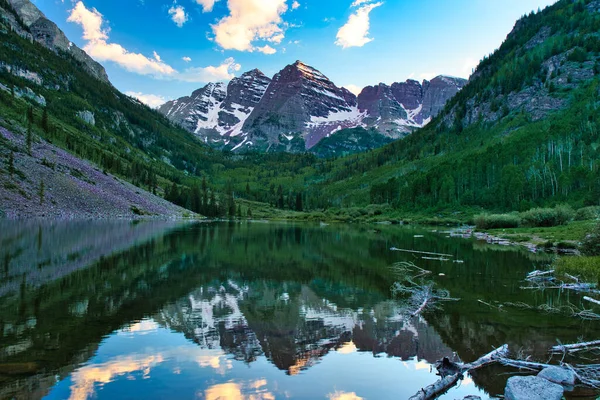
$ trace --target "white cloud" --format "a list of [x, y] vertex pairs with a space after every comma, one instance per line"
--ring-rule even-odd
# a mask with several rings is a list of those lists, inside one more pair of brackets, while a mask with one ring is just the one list
[[[84, 33], [84, 39], [88, 41], [83, 48], [91, 57], [100, 62], [107, 61], [114, 62], [128, 71], [143, 75], [148, 75], [158, 79], [170, 79], [191, 82], [206, 82], [233, 79], [235, 73], [242, 68], [233, 58], [228, 58], [220, 66], [196, 67], [189, 68], [182, 72], [179, 72], [163, 61], [157, 52], [153, 51], [153, 57], [149, 58], [142, 54], [130, 52], [118, 43], [109, 43], [108, 30], [102, 30], [103, 16], [95, 9], [87, 9], [80, 0], [71, 11], [68, 21], [77, 23], [82, 26]], [[183, 61], [190, 62], [191, 58], [183, 56]]]
[[473, 72], [478, 65], [479, 63], [476, 59], [468, 57], [464, 61], [460, 76], [467, 78], [470, 77]]
[[292, 9], [293, 10], [299, 9], [298, 8], [302, 5], [299, 2], [294, 0], [291, 7]]
[[369, 3], [373, 0], [355, 0], [351, 5], [351, 7], [357, 7], [361, 5], [367, 3]]
[[187, 56], [183, 56], [185, 57], [181, 57], [183, 58], [181, 59], [187, 63], [191, 62], [193, 60], [189, 57]]
[[284, 38], [284, 31], [282, 27], [282, 20], [281, 15], [287, 11], [286, 0], [228, 0], [229, 15], [223, 18], [216, 24], [211, 26], [215, 36], [214, 39], [218, 45], [224, 49], [231, 49], [251, 52], [256, 50], [261, 51], [252, 43], [256, 41], [268, 41], [272, 43], [279, 44]]
[[266, 45], [262, 47], [256, 47], [255, 50], [268, 55], [274, 54], [276, 53], [276, 49], [268, 45]]
[[168, 13], [171, 17], [172, 21], [179, 27], [181, 27], [187, 22], [189, 18], [183, 6], [174, 4], [168, 11]]
[[135, 92], [129, 91], [124, 93], [131, 97], [135, 98], [152, 108], [157, 108], [168, 101], [167, 99], [162, 96], [158, 95], [150, 94], [146, 94], [139, 92]]
[[[384, 4], [382, 1], [361, 6], [350, 16], [346, 24], [340, 28], [337, 34], [337, 39], [335, 44], [344, 48], [355, 47], [361, 47], [373, 40], [374, 39], [368, 37], [370, 25], [369, 15], [372, 10]], [[365, 1], [358, 0], [354, 3], [362, 4]]]
[[84, 32], [83, 39], [89, 41], [103, 41], [108, 39], [108, 31], [102, 29], [103, 17], [94, 7], [92, 10], [87, 9], [80, 0], [71, 11], [71, 14], [66, 21], [78, 23], [82, 26]]
[[353, 84], [350, 84], [342, 86], [357, 96], [360, 94], [363, 88]]
[[178, 76], [179, 79], [188, 82], [207, 82], [229, 80], [235, 76], [235, 73], [241, 69], [241, 65], [235, 62], [234, 58], [228, 58], [220, 65], [216, 67], [214, 66], [188, 68]]
[[103, 16], [94, 8], [88, 10], [80, 0], [71, 11], [67, 21], [76, 23], [82, 26], [84, 33], [83, 37], [87, 42], [83, 49], [92, 57], [98, 61], [112, 61], [129, 71], [144, 75], [164, 76], [173, 75], [176, 71], [158, 58], [151, 59], [139, 53], [133, 53], [128, 51], [120, 45], [115, 43], [108, 43], [108, 30], [102, 30]]
[[413, 72], [406, 78], [408, 79], [420, 81], [424, 80], [428, 80], [429, 81], [439, 75], [441, 75], [439, 73], [431, 72], [424, 72], [417, 74]]
[[203, 12], [211, 12], [213, 9], [215, 2], [219, 1], [217, 0], [196, 0], [196, 3], [202, 6], [203, 8]]

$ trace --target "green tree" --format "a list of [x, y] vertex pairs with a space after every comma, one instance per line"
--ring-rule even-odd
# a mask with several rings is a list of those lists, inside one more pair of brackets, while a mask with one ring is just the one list
[[49, 133], [49, 124], [47, 108], [46, 106], [43, 110], [42, 118], [41, 122], [41, 126], [43, 130], [45, 133]]
[[303, 208], [302, 193], [300, 192], [296, 194], [296, 202], [295, 207], [296, 211], [303, 211]]

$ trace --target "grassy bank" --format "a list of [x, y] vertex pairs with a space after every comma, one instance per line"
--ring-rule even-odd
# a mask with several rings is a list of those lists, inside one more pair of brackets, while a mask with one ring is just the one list
[[593, 283], [600, 282], [600, 256], [582, 256], [580, 257], [561, 257], [554, 263], [554, 267], [558, 276], [568, 274], [579, 277], [583, 281]]
[[581, 242], [597, 223], [597, 221], [589, 220], [584, 221], [573, 221], [565, 225], [550, 227], [524, 227], [497, 229], [490, 229], [485, 231], [493, 235], [515, 241], [528, 241], [538, 245], [550, 242], [558, 245], [562, 242], [571, 243], [577, 243]]

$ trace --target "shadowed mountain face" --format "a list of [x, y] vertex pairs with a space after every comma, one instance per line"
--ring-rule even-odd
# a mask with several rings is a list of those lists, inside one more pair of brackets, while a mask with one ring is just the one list
[[[517, 290], [522, 277], [544, 258], [531, 259], [527, 253], [501, 251], [466, 240], [454, 239], [420, 230], [391, 227], [375, 232], [358, 227], [248, 223], [179, 225], [155, 223], [92, 224], [66, 223], [49, 225], [41, 224], [0, 230], [3, 285], [0, 306], [0, 398], [56, 398], [117, 395], [127, 390], [152, 398], [169, 396], [168, 388], [177, 387], [184, 395], [234, 389], [248, 397], [261, 387], [278, 398], [288, 391], [292, 397], [318, 397], [343, 389], [363, 397], [387, 398], [393, 393], [404, 399], [435, 380], [428, 366], [445, 355], [469, 361], [505, 342], [542, 358], [557, 336], [566, 342], [592, 333], [596, 325], [529, 310], [512, 310], [508, 313], [480, 305], [476, 299], [560, 304], [564, 299], [553, 294]], [[392, 298], [389, 289], [395, 278], [389, 265], [402, 260], [413, 261], [432, 272], [430, 280], [462, 300], [425, 313], [423, 318], [408, 318], [402, 298]], [[442, 263], [388, 250], [392, 246], [452, 254], [464, 263]], [[501, 392], [507, 376], [489, 376], [484, 371], [476, 383], [492, 394]], [[452, 395], [481, 394], [477, 386], [465, 384]], [[374, 373], [378, 377], [362, 383], [356, 376]], [[398, 376], [408, 379], [398, 387]], [[48, 265], [37, 260], [52, 260]]]
[[395, 83], [390, 86], [383, 84], [364, 88], [358, 98], [346, 89], [337, 86], [317, 69], [298, 61], [287, 66], [270, 79], [257, 70], [250, 71], [231, 81], [227, 86], [222, 83], [211, 83], [188, 96], [167, 103], [160, 107], [159, 111], [189, 131], [195, 133], [212, 146], [237, 151], [249, 150], [278, 151], [304, 151], [312, 148], [324, 138], [333, 136], [343, 129], [361, 127], [374, 128], [383, 136], [389, 138], [400, 138], [425, 125], [442, 110], [446, 102], [464, 86], [467, 80], [442, 76], [421, 83], [410, 80], [404, 83]]
[[[29, 37], [44, 46], [54, 51], [62, 51], [71, 54], [77, 61], [81, 62], [86, 71], [96, 78], [104, 82], [109, 83], [108, 77], [103, 66], [96, 62], [86, 53], [70, 41], [54, 22], [50, 20], [29, 0], [8, 0], [21, 19], [24, 25], [29, 29], [30, 33], [20, 29], [18, 21], [12, 21], [11, 26], [24, 36]], [[0, 15], [4, 16], [10, 20], [12, 15], [4, 10], [0, 6]]]

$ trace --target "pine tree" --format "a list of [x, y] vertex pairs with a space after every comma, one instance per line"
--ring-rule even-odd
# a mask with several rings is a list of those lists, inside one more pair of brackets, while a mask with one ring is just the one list
[[49, 133], [49, 124], [47, 108], [45, 107], [43, 111], [41, 124], [42, 126], [42, 128], [45, 133]]
[[247, 211], [247, 216], [248, 218], [252, 218], [252, 212], [250, 208], [248, 208]]
[[217, 206], [216, 202], [215, 193], [214, 191], [211, 191], [210, 197], [207, 209], [208, 211], [207, 216], [211, 217], [215, 217], [217, 214]]
[[29, 106], [28, 110], [27, 111], [27, 121], [30, 125], [34, 123], [34, 111], [32, 106]]
[[191, 210], [197, 213], [201, 213], [201, 206], [202, 198], [199, 187], [196, 183], [192, 188], [191, 193]]
[[302, 193], [297, 193], [296, 198], [296, 211], [303, 211]]
[[208, 215], [209, 211], [208, 208], [208, 201], [209, 203], [208, 196], [208, 190], [206, 181], [206, 177], [204, 175], [202, 182], [202, 206], [201, 213], [207, 215]]
[[233, 192], [232, 185], [231, 181], [230, 183], [229, 181], [227, 188], [227, 195], [228, 205], [227, 203], [228, 209], [228, 214], [229, 218], [233, 219], [235, 216], [236, 210]]

